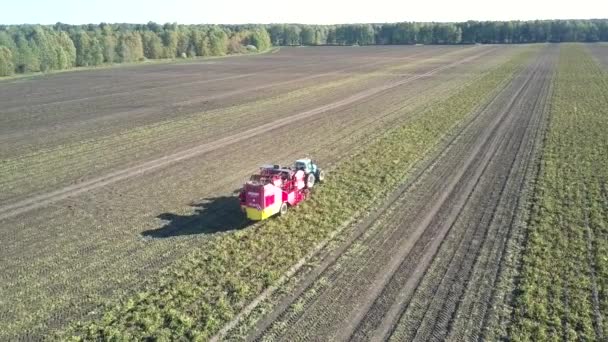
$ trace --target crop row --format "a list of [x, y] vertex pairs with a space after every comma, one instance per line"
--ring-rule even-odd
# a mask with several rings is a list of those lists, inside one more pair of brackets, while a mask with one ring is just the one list
[[326, 184], [317, 190], [313, 198], [286, 217], [268, 221], [217, 239], [204, 250], [195, 250], [164, 273], [158, 283], [117, 304], [110, 304], [97, 322], [79, 324], [64, 334], [86, 339], [119, 337], [131, 339], [179, 336], [196, 339], [207, 339], [267, 287], [276, 283], [283, 273], [345, 222], [352, 220], [362, 208], [368, 207], [405, 179], [410, 169], [430, 151], [436, 147], [445, 135], [471, 113], [481, 100], [489, 97], [497, 86], [512, 76], [526, 60], [528, 54], [522, 55], [488, 72], [474, 83], [468, 85], [446, 100], [438, 102], [424, 109], [424, 113], [403, 126], [394, 128], [365, 147], [355, 156], [337, 165]]
[[516, 341], [541, 340], [605, 340], [608, 335], [608, 325], [606, 318], [608, 311], [608, 212], [606, 186], [608, 179], [608, 86], [608, 73], [596, 64], [584, 47], [575, 45], [562, 47], [559, 61], [549, 127], [545, 142], [539, 178], [530, 205], [531, 213], [528, 225], [526, 246], [523, 253], [520, 277], [517, 283], [513, 321], [508, 331], [511, 338]]

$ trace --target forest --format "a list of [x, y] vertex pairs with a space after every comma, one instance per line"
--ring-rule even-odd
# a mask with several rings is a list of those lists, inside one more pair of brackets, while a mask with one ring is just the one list
[[596, 20], [552, 20], [488, 22], [469, 21], [461, 23], [419, 23], [411, 22], [380, 24], [359, 24], [326, 26], [328, 25], [310, 25], [276, 24], [267, 26], [273, 45], [364, 45], [377, 44], [381, 45], [392, 44], [396, 45], [411, 44], [503, 44], [526, 43], [555, 42], [589, 42], [608, 41], [608, 20], [598, 19]]
[[144, 25], [120, 24], [81, 25], [77, 26], [58, 23], [52, 26], [30, 25], [0, 26], [0, 76], [7, 76], [17, 73], [42, 72], [117, 63], [136, 62], [151, 59], [189, 58], [199, 56], [220, 56], [228, 54], [237, 54], [255, 50], [267, 50], [271, 45], [268, 33], [262, 26], [247, 28], [243, 28], [209, 25], [186, 25], [149, 23]]
[[70, 25], [59, 23], [52, 25], [0, 25], [0, 76], [83, 67], [148, 60], [216, 56], [266, 50], [272, 46], [329, 45], [478, 44], [505, 44], [551, 42], [589, 42], [608, 41], [608, 19], [595, 19], [591, 20], [552, 20], [488, 22], [470, 21], [459, 23], [418, 23], [412, 22], [377, 24], [316, 25], [295, 24], [245, 25], [179, 25], [175, 23], [159, 24], [152, 22], [145, 24], [106, 24]]

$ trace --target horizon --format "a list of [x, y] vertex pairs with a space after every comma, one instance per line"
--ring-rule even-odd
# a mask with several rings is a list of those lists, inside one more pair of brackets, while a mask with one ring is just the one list
[[145, 22], [111, 22], [105, 21], [81, 23], [70, 23], [59, 21], [52, 23], [24, 23], [6, 24], [0, 23], [0, 25], [9, 26], [33, 25], [50, 26], [60, 24], [73, 26], [94, 25], [106, 24], [111, 25], [145, 25], [151, 22], [160, 25], [168, 24], [187, 25], [208, 25], [227, 26], [256, 25], [299, 25], [322, 26], [351, 25], [364, 25], [366, 24], [375, 25], [407, 23], [429, 24], [433, 23], [446, 24], [456, 24], [470, 22], [523, 22], [546, 21], [581, 21], [608, 20], [608, 17], [586, 18], [559, 18], [537, 19], [518, 19], [496, 20], [488, 20], [470, 19], [459, 21], [412, 21], [408, 20], [396, 21], [374, 22], [346, 22], [323, 24], [315, 24], [299, 22], [254, 22], [232, 23], [210, 23], [206, 22], [194, 23], [185, 23], [172, 21], [164, 22], [157, 22], [152, 20]]
[[[408, 4], [393, 0], [383, 0], [367, 6], [342, 0], [327, 3], [321, 0], [312, 0], [302, 4], [286, 6], [279, 0], [269, 0], [254, 2], [236, 0], [229, 3], [218, 3], [210, 5], [192, 0], [178, 0], [169, 5], [158, 0], [138, 1], [127, 2], [114, 0], [88, 2], [86, 6], [75, 0], [62, 0], [51, 2], [40, 0], [31, 0], [19, 2], [8, 3], [0, 14], [0, 25], [52, 25], [58, 23], [73, 25], [82, 25], [104, 23], [121, 24], [119, 23], [144, 24], [149, 22], [164, 23], [177, 23], [187, 25], [218, 24], [216, 25], [275, 24], [334, 25], [347, 24], [374, 24], [408, 22], [434, 22], [449, 23], [473, 21], [585, 20], [608, 18], [608, 3], [596, 0], [580, 0], [575, 6], [544, 0], [531, 3], [525, 0], [515, 0], [505, 4], [501, 3], [491, 4], [481, 0], [464, 0], [457, 3], [446, 1], [427, 3]], [[603, 17], [597, 13], [605, 13]]]

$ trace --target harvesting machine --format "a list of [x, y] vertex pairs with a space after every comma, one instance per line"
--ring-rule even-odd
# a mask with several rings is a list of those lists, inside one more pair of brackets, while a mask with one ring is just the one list
[[246, 182], [239, 195], [241, 207], [246, 214], [248, 219], [253, 220], [263, 220], [277, 214], [282, 215], [286, 214], [289, 206], [295, 206], [309, 197], [311, 188], [318, 182], [324, 181], [324, 172], [310, 159], [306, 158], [297, 160], [292, 167], [282, 167], [279, 165], [264, 165], [260, 167], [259, 173], [252, 175], [249, 181]]

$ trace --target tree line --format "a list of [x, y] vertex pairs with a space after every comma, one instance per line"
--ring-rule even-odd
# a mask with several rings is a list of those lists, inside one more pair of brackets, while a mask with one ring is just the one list
[[471, 21], [459, 23], [418, 23], [412, 22], [377, 24], [315, 25], [293, 24], [247, 25], [197, 25], [159, 24], [151, 22], [147, 24], [110, 24], [68, 25], [59, 23], [50, 26], [34, 25], [0, 25], [0, 76], [32, 72], [68, 69], [73, 67], [141, 61], [146, 59], [183, 58], [202, 56], [217, 56], [242, 53], [253, 50], [265, 50], [272, 46], [320, 45], [451, 44], [495, 44], [557, 42], [589, 42], [608, 41], [608, 19], [590, 20], [550, 20], [487, 22]]
[[589, 42], [608, 41], [608, 19], [595, 19], [593, 20], [551, 20], [486, 22], [470, 21], [459, 23], [420, 23], [412, 22], [377, 24], [319, 25], [285, 24], [275, 24], [267, 26], [273, 45], [366, 45], [377, 44], [381, 45], [390, 44], [473, 44], [477, 43], [488, 44], [532, 43], [547, 42]]
[[52, 26], [32, 25], [22, 25], [0, 26], [0, 76], [7, 76], [16, 73], [21, 73], [68, 69], [73, 67], [92, 66], [115, 63], [135, 62], [147, 59], [176, 58], [184, 58], [200, 56], [218, 56], [241, 53], [254, 50], [265, 50], [271, 47], [270, 38], [265, 28], [261, 26], [241, 27], [234, 27], [211, 25], [185, 25], [169, 24], [161, 25], [151, 22], [144, 25], [122, 24], [76, 25], [57, 24]]

